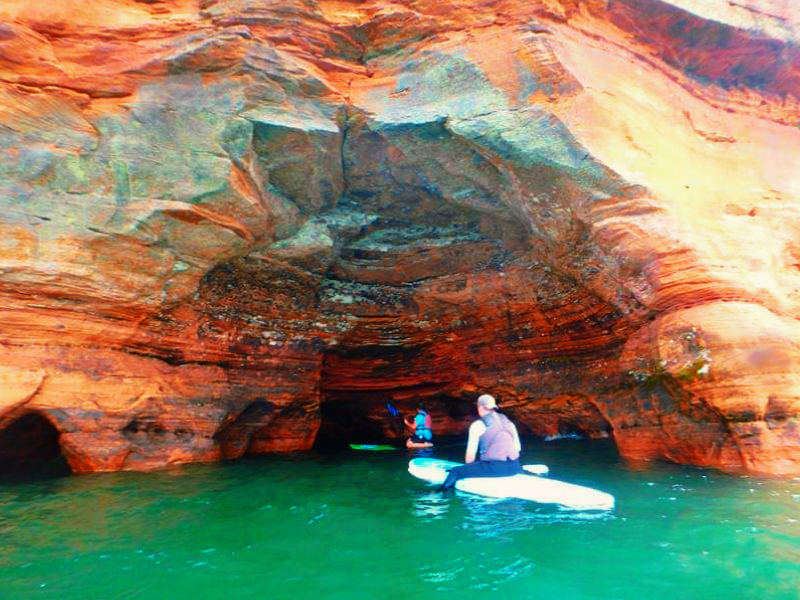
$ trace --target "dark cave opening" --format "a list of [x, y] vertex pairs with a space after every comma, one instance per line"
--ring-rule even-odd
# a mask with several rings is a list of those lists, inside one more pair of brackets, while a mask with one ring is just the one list
[[404, 424], [404, 417], [413, 417], [419, 403], [423, 402], [433, 421], [434, 442], [440, 444], [464, 441], [469, 423], [475, 418], [474, 399], [457, 397], [443, 394], [411, 396], [405, 392], [399, 400], [388, 393], [378, 400], [374, 393], [337, 394], [323, 398], [320, 408], [321, 424], [313, 447], [318, 450], [333, 450], [346, 447], [350, 444], [386, 444], [405, 448], [405, 443], [411, 432]]
[[62, 453], [59, 441], [60, 433], [47, 418], [36, 412], [29, 412], [12, 421], [0, 431], [0, 474], [7, 476], [23, 473], [27, 476], [57, 477], [69, 474], [71, 471]]
[[318, 450], [330, 450], [347, 447], [349, 443], [402, 445], [405, 438], [405, 430], [402, 415], [393, 415], [386, 402], [377, 402], [366, 399], [354, 398], [323, 401], [320, 407], [320, 426], [313, 447]]

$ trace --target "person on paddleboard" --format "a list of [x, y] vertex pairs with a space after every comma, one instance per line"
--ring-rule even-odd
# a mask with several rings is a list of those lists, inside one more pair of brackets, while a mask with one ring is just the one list
[[432, 421], [430, 416], [426, 411], [423, 403], [420, 403], [417, 408], [417, 413], [412, 417], [408, 417], [404, 418], [405, 425], [414, 432], [405, 445], [410, 448], [429, 447], [433, 445], [432, 440]]
[[[498, 412], [495, 398], [487, 393], [477, 399], [477, 410], [480, 418], [470, 425], [464, 465], [450, 469], [441, 489], [446, 490], [454, 487], [457, 481], [469, 477], [502, 477], [514, 475], [523, 471], [519, 461], [521, 446], [516, 427], [506, 416]], [[480, 460], [475, 460], [479, 450]]]

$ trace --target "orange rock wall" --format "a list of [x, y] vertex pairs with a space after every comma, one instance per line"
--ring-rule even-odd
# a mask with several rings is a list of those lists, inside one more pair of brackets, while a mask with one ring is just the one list
[[73, 471], [148, 469], [167, 464], [309, 448], [317, 437], [343, 441], [359, 434], [398, 440], [403, 426], [386, 413], [387, 400], [406, 412], [425, 399], [440, 434], [464, 435], [475, 396], [491, 391], [527, 434], [613, 436], [623, 456], [774, 474], [800, 473], [799, 295], [800, 159], [800, 10], [777, 0], [639, 0], [433, 1], [106, 0], [7, 1], [0, 6], [0, 461], [21, 462], [50, 446], [46, 422]]

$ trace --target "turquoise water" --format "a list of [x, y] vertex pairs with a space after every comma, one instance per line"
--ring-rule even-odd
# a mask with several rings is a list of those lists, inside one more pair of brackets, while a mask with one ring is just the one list
[[[328, 456], [310, 453], [210, 465], [191, 465], [153, 473], [123, 473], [0, 482], [0, 599], [55, 598], [61, 599], [262, 598], [278, 599], [523, 598], [779, 599], [800, 597], [800, 478], [776, 480], [731, 476], [712, 471], [656, 463], [639, 470], [621, 461], [610, 442], [561, 441], [528, 445], [523, 461], [549, 463], [552, 477], [591, 486], [615, 494], [618, 508], [607, 514], [573, 513], [522, 501], [491, 501], [458, 493], [443, 496], [405, 471], [410, 452], [344, 452]], [[437, 449], [435, 456], [459, 460], [464, 447]]]

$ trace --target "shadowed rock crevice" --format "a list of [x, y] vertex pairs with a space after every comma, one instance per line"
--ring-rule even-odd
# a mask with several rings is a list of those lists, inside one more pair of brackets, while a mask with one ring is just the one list
[[33, 471], [39, 470], [56, 471], [68, 473], [69, 469], [62, 455], [59, 441], [60, 433], [47, 418], [37, 412], [28, 412], [12, 419], [6, 419], [0, 429], [0, 472], [19, 470], [23, 469]]
[[273, 404], [263, 400], [259, 400], [252, 403], [233, 419], [228, 421], [214, 434], [213, 438], [219, 445], [221, 458], [226, 459], [238, 458], [247, 453], [257, 433], [268, 425], [274, 414], [275, 408]]
[[570, 395], [565, 394], [554, 398], [547, 398], [523, 405], [512, 406], [509, 410], [521, 425], [522, 433], [550, 440], [562, 438], [578, 438], [597, 439], [613, 437], [614, 427], [598, 407], [595, 399], [578, 394]]

